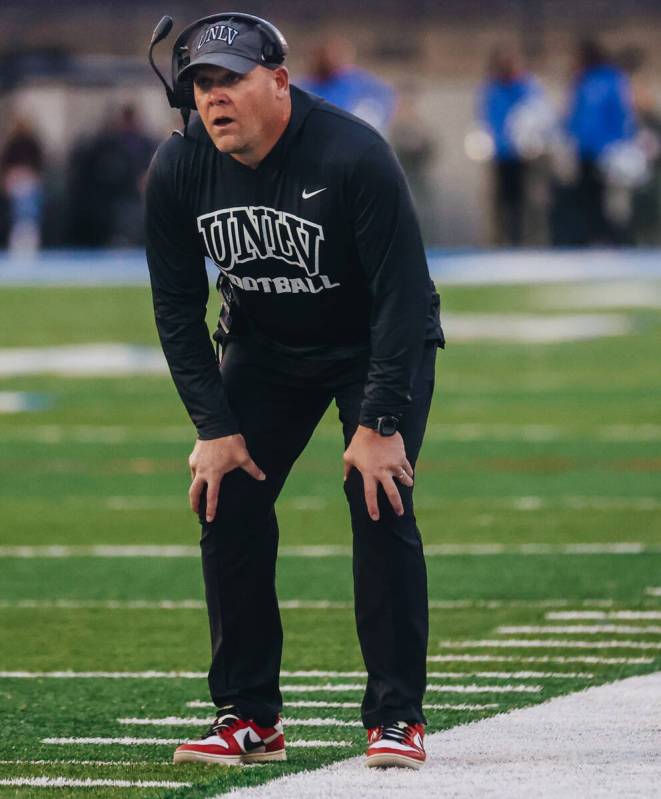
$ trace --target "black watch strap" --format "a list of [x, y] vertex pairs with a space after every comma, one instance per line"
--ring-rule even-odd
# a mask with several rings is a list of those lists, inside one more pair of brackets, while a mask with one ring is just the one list
[[396, 416], [388, 415], [377, 417], [375, 428], [380, 435], [385, 436], [392, 436], [397, 432], [399, 420]]

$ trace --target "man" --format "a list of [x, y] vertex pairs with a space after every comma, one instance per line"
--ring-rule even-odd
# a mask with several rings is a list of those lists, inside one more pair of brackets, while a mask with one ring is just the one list
[[[354, 573], [357, 628], [368, 675], [361, 717], [369, 732], [368, 764], [420, 766], [424, 760], [422, 700], [425, 688], [428, 623], [425, 562], [412, 504], [413, 473], [433, 392], [435, 351], [444, 342], [439, 320], [439, 300], [429, 276], [423, 248], [404, 177], [386, 142], [364, 122], [289, 84], [287, 70], [274, 54], [268, 29], [239, 15], [202, 25], [191, 46], [192, 60], [179, 77], [192, 79], [198, 115], [185, 136], [174, 135], [160, 147], [149, 170], [147, 192], [147, 249], [157, 328], [175, 383], [199, 435], [190, 459], [190, 501], [201, 522], [201, 551], [212, 643], [209, 689], [219, 714], [202, 738], [177, 747], [174, 762], [199, 761], [233, 764], [286, 759], [279, 685], [282, 631], [274, 584], [278, 533], [274, 504], [288, 473], [333, 398], [337, 403], [345, 437], [344, 476], [354, 535]], [[210, 255], [235, 294], [225, 325], [219, 370], [204, 320], [209, 291], [203, 256]]]
[[587, 39], [579, 43], [577, 54], [577, 72], [572, 89], [569, 115], [566, 122], [567, 131], [573, 140], [579, 160], [579, 173], [576, 189], [576, 195], [580, 226], [578, 243], [582, 245], [621, 245], [627, 243], [626, 229], [608, 216], [606, 196], [607, 189], [604, 171], [604, 160], [617, 144], [631, 139], [636, 131], [636, 126], [630, 82], [626, 74], [612, 63], [603, 47], [595, 40]]
[[381, 133], [386, 135], [394, 114], [396, 102], [396, 93], [390, 85], [368, 71], [355, 66], [356, 50], [351, 41], [344, 37], [334, 35], [323, 38], [311, 52], [306, 76], [297, 83], [306, 90], [315, 94], [365, 120]]
[[489, 78], [481, 90], [478, 113], [484, 125], [488, 128], [494, 143], [494, 215], [497, 225], [499, 243], [518, 247], [523, 241], [523, 229], [527, 164], [513, 137], [512, 120], [517, 111], [532, 99], [541, 96], [541, 89], [533, 77], [524, 71], [515, 52], [499, 47], [493, 52], [489, 61]]

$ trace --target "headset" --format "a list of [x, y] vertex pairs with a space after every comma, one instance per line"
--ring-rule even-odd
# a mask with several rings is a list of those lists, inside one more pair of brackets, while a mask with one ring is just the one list
[[172, 86], [169, 85], [155, 64], [153, 57], [153, 50], [156, 45], [168, 36], [173, 26], [172, 18], [166, 15], [159, 22], [154, 30], [150, 43], [148, 53], [149, 62], [165, 89], [170, 106], [180, 110], [184, 124], [185, 135], [191, 110], [196, 110], [192, 78], [179, 80], [177, 76], [191, 61], [190, 55], [196, 35], [203, 26], [219, 22], [239, 21], [251, 24], [263, 33], [265, 40], [261, 55], [262, 65], [273, 70], [285, 61], [289, 48], [285, 37], [273, 24], [257, 16], [240, 12], [226, 12], [200, 18], [186, 27], [179, 35], [173, 45], [171, 66]]

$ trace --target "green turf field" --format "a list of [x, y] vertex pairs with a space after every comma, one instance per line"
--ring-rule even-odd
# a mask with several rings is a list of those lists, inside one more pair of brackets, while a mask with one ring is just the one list
[[[195, 518], [185, 507], [192, 428], [167, 377], [79, 378], [30, 375], [0, 378], [0, 392], [32, 392], [48, 401], [41, 411], [0, 414], [0, 710], [0, 797], [45, 797], [53, 787], [12, 786], [8, 781], [61, 777], [71, 780], [186, 783], [177, 787], [109, 786], [58, 787], [57, 797], [204, 797], [363, 752], [365, 736], [356, 707], [304, 706], [299, 702], [359, 703], [364, 676], [353, 622], [349, 524], [342, 487], [342, 443], [335, 410], [332, 406], [291, 475], [278, 505], [282, 546], [278, 577], [285, 635], [283, 687], [289, 760], [286, 764], [235, 768], [170, 764], [175, 740], [201, 734], [212, 711], [205, 707], [209, 644]], [[452, 342], [438, 355], [436, 395], [416, 478], [417, 516], [427, 551], [430, 594], [429, 733], [632, 674], [650, 672], [661, 666], [661, 311], [621, 307], [633, 324], [632, 334], [562, 344]], [[156, 345], [149, 293], [141, 288], [1, 289], [2, 348], [109, 342]], [[540, 300], [542, 289], [524, 286], [441, 288], [444, 309], [451, 312], [551, 314]], [[130, 546], [178, 547], [167, 557], [157, 548], [138, 558]], [[90, 550], [98, 545], [123, 546], [123, 550]], [[73, 547], [59, 551], [20, 547]]]

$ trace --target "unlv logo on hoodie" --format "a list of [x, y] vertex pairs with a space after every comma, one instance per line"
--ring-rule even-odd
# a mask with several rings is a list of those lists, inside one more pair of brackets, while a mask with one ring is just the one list
[[198, 229], [203, 236], [207, 252], [221, 270], [230, 271], [238, 264], [257, 259], [261, 260], [274, 258], [304, 269], [310, 278], [319, 274], [319, 247], [324, 238], [323, 228], [319, 225], [289, 213], [262, 206], [241, 206], [214, 211], [197, 217]]

